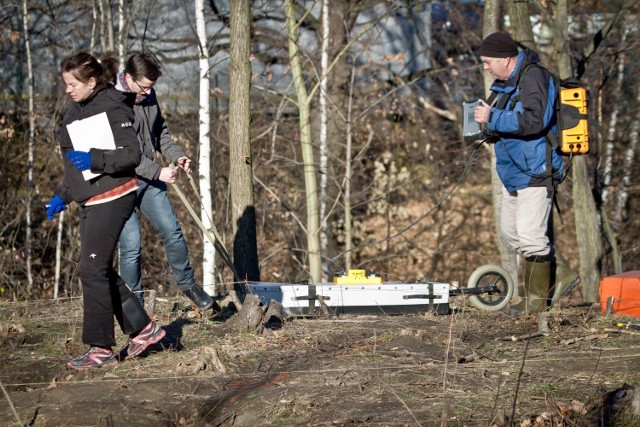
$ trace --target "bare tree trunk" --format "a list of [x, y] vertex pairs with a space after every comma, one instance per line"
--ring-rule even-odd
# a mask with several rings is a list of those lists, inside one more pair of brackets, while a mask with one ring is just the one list
[[26, 203], [26, 232], [25, 251], [27, 274], [27, 293], [30, 297], [33, 290], [32, 262], [31, 260], [32, 252], [32, 233], [31, 210], [31, 202], [33, 186], [34, 143], [35, 133], [35, 129], [33, 73], [28, 22], [29, 15], [28, 14], [27, 0], [23, 0], [23, 31], [24, 35], [27, 64], [28, 78], [28, 106], [29, 126], [28, 149], [28, 169]]
[[[509, 0], [508, 5], [512, 34], [515, 40], [531, 49], [538, 50], [534, 40], [530, 16], [528, 3], [515, 0]], [[554, 275], [556, 282], [556, 287], [560, 286], [561, 282], [566, 282], [574, 279], [577, 273], [572, 270], [565, 258], [556, 247], [556, 269]], [[551, 244], [555, 246], [554, 219], [553, 221], [554, 213], [552, 209], [550, 216], [548, 226], [549, 233], [548, 233]], [[563, 42], [568, 39], [566, 23], [561, 30], [564, 38]], [[554, 46], [554, 50], [562, 47], [560, 46]], [[560, 20], [556, 22], [569, 22]]]
[[[333, 0], [324, 0], [322, 21], [324, 38], [321, 57], [322, 67], [318, 81], [309, 91], [307, 98], [308, 104], [314, 97], [314, 93], [318, 90], [321, 112], [318, 125], [320, 136], [320, 193], [319, 208], [321, 225], [320, 238], [321, 256], [326, 255], [331, 249], [330, 231], [327, 226], [332, 210], [328, 203], [330, 198], [328, 182], [338, 178], [330, 175], [329, 163], [331, 150], [330, 140], [346, 138], [348, 156], [352, 155], [353, 125], [358, 119], [351, 116], [346, 119], [339, 106], [353, 103], [353, 98], [348, 99], [343, 88], [348, 86], [353, 92], [353, 82], [350, 83], [352, 67], [346, 59], [341, 59], [354, 42], [367, 34], [378, 22], [374, 20], [368, 28], [351, 39], [349, 35], [361, 8], [366, 7], [360, 3], [356, 8], [349, 1]], [[346, 195], [347, 204], [344, 208], [345, 234], [346, 238], [345, 268], [349, 269], [351, 264], [352, 234], [352, 218], [350, 202], [350, 195]], [[332, 265], [322, 264], [323, 278], [328, 272], [329, 268], [336, 269], [335, 258], [331, 258]], [[345, 130], [338, 129], [336, 123], [337, 117], [345, 121]], [[352, 166], [350, 158], [345, 165], [345, 174], [350, 175]], [[350, 176], [343, 184], [343, 188], [350, 188]], [[326, 262], [327, 258], [320, 258]], [[340, 155], [335, 153], [336, 158]]]
[[[203, 0], [195, 0], [196, 28], [199, 41], [198, 49], [199, 53], [199, 70], [200, 74], [199, 97], [199, 158], [198, 162], [199, 180], [199, 189], [201, 201], [201, 216], [204, 227], [210, 231], [212, 227], [212, 219], [211, 166], [209, 91], [210, 84], [209, 79], [210, 71], [204, 14], [204, 7]], [[215, 254], [214, 243], [207, 238], [203, 238], [203, 288], [211, 295], [215, 294], [215, 266], [214, 262]]]
[[[256, 219], [252, 173], [252, 162], [250, 124], [251, 52], [250, 48], [251, 42], [250, 28], [251, 24], [250, 0], [234, 0], [231, 4], [230, 29], [231, 46], [230, 59], [230, 98], [229, 109], [230, 179], [234, 241], [233, 249], [235, 269], [242, 280], [259, 281], [260, 277], [257, 248]], [[235, 291], [242, 293], [239, 283]]]
[[310, 277], [312, 282], [320, 282], [322, 278], [322, 268], [320, 252], [318, 199], [316, 173], [312, 141], [310, 115], [310, 96], [308, 95], [303, 75], [298, 42], [298, 25], [295, 14], [293, 0], [285, 0], [285, 12], [287, 24], [290, 64], [297, 96], [297, 103], [300, 117], [299, 121], [305, 182], [305, 187], [307, 215], [307, 240]]
[[[319, 94], [320, 120], [320, 163], [319, 167], [320, 177], [319, 215], [321, 220], [320, 235], [320, 247], [322, 258], [326, 259], [328, 248], [327, 211], [328, 189], [328, 115], [327, 104], [328, 98], [327, 87], [329, 59], [330, 20], [329, 9], [329, 0], [322, 0], [322, 33], [321, 58], [321, 70]], [[327, 266], [323, 266], [322, 271], [322, 275], [323, 281], [327, 281]]]
[[109, 0], [106, 9], [105, 7], [106, 13], [106, 27], [108, 39], [108, 44], [107, 51], [115, 51], [115, 46], [113, 28], [113, 18], [112, 14], [111, 1]]
[[599, 290], [600, 274], [599, 265], [602, 255], [602, 240], [598, 214], [591, 191], [590, 176], [587, 169], [586, 159], [583, 155], [573, 159], [573, 195], [576, 227], [577, 243], [579, 249], [580, 263], [579, 273], [581, 277], [583, 301], [588, 302], [597, 302], [599, 298]]
[[346, 146], [345, 161], [344, 194], [344, 219], [345, 241], [345, 267], [348, 271], [351, 267], [351, 251], [353, 248], [353, 220], [351, 208], [352, 158], [352, 142], [353, 138], [352, 129], [353, 116], [352, 112], [353, 100], [353, 91], [355, 80], [355, 70], [353, 66], [351, 69], [351, 76], [349, 86], [349, 93], [345, 132], [347, 140]]
[[536, 48], [534, 39], [530, 16], [529, 6], [529, 2], [524, 2], [517, 0], [508, 0], [507, 5], [507, 13], [509, 17], [510, 25], [510, 32], [512, 37], [518, 42], [531, 49]]
[[[528, 2], [522, 2], [514, 0], [507, 1], [507, 11], [510, 22], [510, 29], [512, 37], [518, 42], [531, 49], [536, 49], [531, 22]], [[512, 276], [516, 285], [514, 296], [519, 296], [518, 277], [518, 266], [519, 258], [515, 251], [508, 247], [501, 240], [499, 249], [503, 266]], [[502, 183], [494, 189], [500, 193], [494, 195], [494, 200], [501, 204], [502, 201]], [[500, 220], [501, 210], [501, 205], [497, 209], [497, 219]], [[497, 169], [493, 166], [494, 175], [496, 180], [500, 181], [497, 175]], [[495, 155], [491, 158], [495, 162]]]
[[[600, 221], [591, 190], [591, 184], [585, 156], [575, 156], [573, 160], [572, 170], [573, 174], [572, 187], [577, 240], [579, 250], [580, 264], [579, 271], [581, 279], [582, 293], [583, 300], [587, 302], [596, 302], [599, 298], [599, 286], [600, 276], [599, 265], [602, 255], [602, 243]], [[569, 47], [565, 42], [568, 38], [568, 25], [569, 7], [568, 0], [558, 0], [556, 5], [554, 41], [559, 73], [561, 79], [569, 77], [573, 75], [570, 59]]]
[[[491, 171], [492, 197], [494, 209], [494, 219], [496, 235], [496, 242], [500, 254], [502, 267], [509, 272], [516, 284], [518, 281], [518, 266], [516, 252], [511, 248], [507, 246], [502, 238], [502, 234], [500, 224], [502, 196], [502, 183], [497, 174], [495, 152], [493, 147], [489, 147], [491, 154]], [[484, 37], [494, 32], [499, 30], [500, 8], [500, 2], [497, 0], [487, 0], [484, 7], [483, 32]], [[485, 93], [489, 93], [493, 79], [488, 73], [484, 73]], [[516, 285], [514, 296], [518, 296], [518, 288]]]

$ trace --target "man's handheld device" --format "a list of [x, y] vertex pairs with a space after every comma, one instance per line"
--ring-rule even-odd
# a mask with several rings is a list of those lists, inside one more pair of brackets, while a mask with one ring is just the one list
[[463, 136], [465, 141], [470, 142], [482, 139], [485, 137], [483, 130], [481, 128], [480, 124], [475, 121], [474, 116], [474, 111], [475, 107], [481, 105], [481, 100], [478, 100], [470, 102], [463, 102]]

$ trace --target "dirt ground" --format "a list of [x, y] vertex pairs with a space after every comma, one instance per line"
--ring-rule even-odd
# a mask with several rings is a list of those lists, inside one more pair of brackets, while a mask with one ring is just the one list
[[[550, 309], [546, 323], [537, 316], [516, 318], [500, 313], [484, 312], [467, 305], [463, 296], [454, 298], [451, 315], [422, 314], [399, 316], [343, 315], [326, 318], [290, 318], [267, 325], [262, 334], [228, 328], [229, 318], [224, 312], [198, 316], [181, 297], [157, 299], [154, 315], [168, 333], [163, 342], [141, 357], [114, 366], [79, 372], [65, 368], [66, 360], [86, 350], [81, 340], [81, 299], [0, 304], [0, 379], [3, 391], [0, 403], [0, 426], [338, 426], [524, 426], [535, 425], [592, 426], [603, 425], [640, 426], [640, 370], [640, 332], [615, 326], [615, 322], [634, 320], [602, 316], [598, 306], [569, 306]], [[119, 342], [124, 348], [127, 339], [118, 331]], [[543, 335], [539, 322], [550, 327]]]

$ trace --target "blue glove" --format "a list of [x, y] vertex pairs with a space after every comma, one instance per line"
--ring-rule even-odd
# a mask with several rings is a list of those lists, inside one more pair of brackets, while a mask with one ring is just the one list
[[44, 207], [45, 207], [47, 214], [49, 220], [54, 220], [54, 215], [59, 213], [66, 209], [67, 205], [65, 201], [56, 194]]
[[76, 168], [80, 171], [87, 170], [91, 168], [91, 156], [89, 152], [75, 151], [70, 151], [66, 156]]

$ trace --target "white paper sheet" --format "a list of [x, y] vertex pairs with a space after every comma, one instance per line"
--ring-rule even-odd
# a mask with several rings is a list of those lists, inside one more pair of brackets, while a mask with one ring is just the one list
[[[106, 112], [104, 112], [82, 120], [77, 120], [66, 126], [75, 151], [80, 151], [89, 152], [91, 148], [107, 150], [112, 150], [116, 149], [113, 135]], [[89, 170], [82, 171], [85, 180], [91, 179], [100, 175]]]

